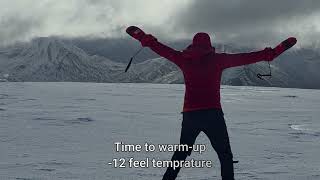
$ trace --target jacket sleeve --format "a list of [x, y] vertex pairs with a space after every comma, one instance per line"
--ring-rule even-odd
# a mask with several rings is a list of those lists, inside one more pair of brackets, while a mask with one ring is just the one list
[[180, 51], [177, 51], [161, 43], [156, 40], [155, 39], [148, 47], [150, 48], [156, 53], [161, 56], [169, 60], [174, 63], [180, 67], [180, 66], [182, 63], [182, 56]]
[[221, 54], [220, 60], [219, 63], [222, 69], [238, 66], [250, 64], [255, 63], [260, 61], [264, 61], [268, 59], [267, 56], [267, 49], [265, 49], [260, 51], [247, 53], [231, 54], [224, 54], [226, 53]]

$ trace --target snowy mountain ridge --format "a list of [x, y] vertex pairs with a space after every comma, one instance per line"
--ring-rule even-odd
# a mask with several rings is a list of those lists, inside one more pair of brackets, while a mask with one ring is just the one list
[[[183, 75], [176, 65], [162, 58], [156, 58], [133, 64], [130, 70], [126, 73], [123, 73], [127, 63], [115, 62], [105, 57], [94, 55], [90, 55], [84, 50], [78, 47], [69, 41], [64, 41], [58, 38], [52, 37], [42, 37], [35, 39], [28, 43], [0, 49], [0, 77], [1, 81], [65, 81], [88, 82], [125, 82], [148, 83], [183, 83]], [[308, 49], [297, 51], [292, 51], [280, 56], [276, 61], [272, 62], [272, 71], [273, 77], [269, 79], [261, 80], [257, 78], [256, 73], [266, 74], [269, 73], [268, 64], [264, 62], [254, 64], [242, 67], [231, 68], [224, 71], [222, 79], [222, 84], [233, 85], [260, 86], [295, 87], [305, 88], [320, 88], [320, 73], [317, 72], [320, 67], [319, 59], [320, 55]], [[220, 47], [224, 51], [224, 45]]]
[[[15, 49], [12, 53], [10, 50], [6, 52], [2, 52], [2, 57], [5, 58], [1, 60], [1, 74], [9, 74], [8, 80], [11, 81], [92, 81], [93, 79], [98, 82], [101, 82], [111, 78], [108, 73], [104, 73], [109, 71], [109, 67], [114, 66], [118, 64], [104, 58], [102, 63], [100, 57], [90, 56], [81, 49], [71, 44], [68, 44], [54, 38], [37, 38], [30, 43], [19, 49]], [[104, 65], [108, 62], [108, 66]]]

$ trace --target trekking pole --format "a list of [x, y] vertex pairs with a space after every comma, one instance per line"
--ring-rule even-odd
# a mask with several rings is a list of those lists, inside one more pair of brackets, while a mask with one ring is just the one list
[[258, 73], [257, 76], [259, 79], [264, 80], [266, 80], [262, 77], [270, 77], [271, 78], [272, 77], [271, 68], [270, 62], [268, 60], [269, 69], [269, 73], [267, 74], [262, 74]]
[[[126, 31], [129, 35], [136, 39], [136, 40], [141, 41], [144, 36], [146, 35], [144, 31], [143, 31], [139, 28], [135, 26], [131, 26], [127, 28]], [[130, 67], [134, 57], [145, 47], [141, 47], [130, 59], [130, 60], [125, 70], [126, 73]]]
[[144, 47], [141, 47], [130, 59], [130, 60], [125, 70], [126, 73], [130, 67], [134, 57], [138, 55]]

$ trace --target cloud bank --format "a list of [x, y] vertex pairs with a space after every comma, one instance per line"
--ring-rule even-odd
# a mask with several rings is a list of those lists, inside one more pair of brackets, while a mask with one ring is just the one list
[[145, 0], [137, 0], [133, 1], [129, 0], [70, 0], [66, 1], [62, 0], [43, 0], [39, 1], [29, 0], [13, 0], [9, 1], [0, 1], [0, 44], [9, 44], [16, 41], [27, 40], [33, 37], [44, 36], [55, 36], [78, 37], [86, 36], [97, 37], [115, 37], [124, 36], [124, 29], [129, 25], [135, 24], [144, 27], [149, 30], [158, 29], [152, 27], [158, 27], [166, 23], [175, 10], [177, 2], [175, 3], [170, 0], [153, 1]]
[[130, 25], [138, 25], [148, 32], [154, 34], [165, 41], [184, 38], [191, 39], [193, 34], [199, 31], [210, 33], [214, 42], [221, 43], [235, 43], [243, 45], [256, 45], [261, 46], [272, 45], [290, 36], [297, 36], [301, 46], [316, 44], [319, 42], [320, 28], [320, 0], [314, 0], [303, 1], [297, 0], [227, 0], [178, 0], [174, 1], [170, 0], [89, 0], [43, 0], [35, 2], [34, 0], [12, 0], [10, 1], [0, 1], [0, 44], [10, 44], [15, 42], [28, 40], [34, 37], [45, 36], [86, 37], [127, 37], [123, 30]]
[[295, 0], [267, 0], [269, 1], [261, 0], [203, 0], [199, 1], [193, 1], [186, 7], [179, 10], [176, 15], [175, 22], [175, 26], [176, 30], [186, 34], [202, 31], [210, 32], [215, 36], [215, 40], [219, 42], [228, 42], [250, 44], [258, 44], [263, 45], [278, 42], [289, 36], [295, 36], [303, 43], [307, 43], [319, 39], [320, 31], [320, 1], [314, 0], [303, 1]]

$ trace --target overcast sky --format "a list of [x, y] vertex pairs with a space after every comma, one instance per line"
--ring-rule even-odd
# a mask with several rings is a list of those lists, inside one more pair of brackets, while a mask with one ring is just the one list
[[127, 37], [123, 30], [129, 25], [137, 25], [143, 28], [147, 32], [155, 35], [164, 41], [172, 39], [187, 38], [191, 39], [193, 34], [199, 31], [209, 32], [214, 42], [225, 43], [235, 43], [247, 45], [272, 45], [290, 36], [296, 36], [303, 46], [318, 43], [320, 35], [320, 0], [0, 0], [0, 44], [9, 44], [14, 42], [27, 40], [31, 38], [40, 36], [93, 37]]

